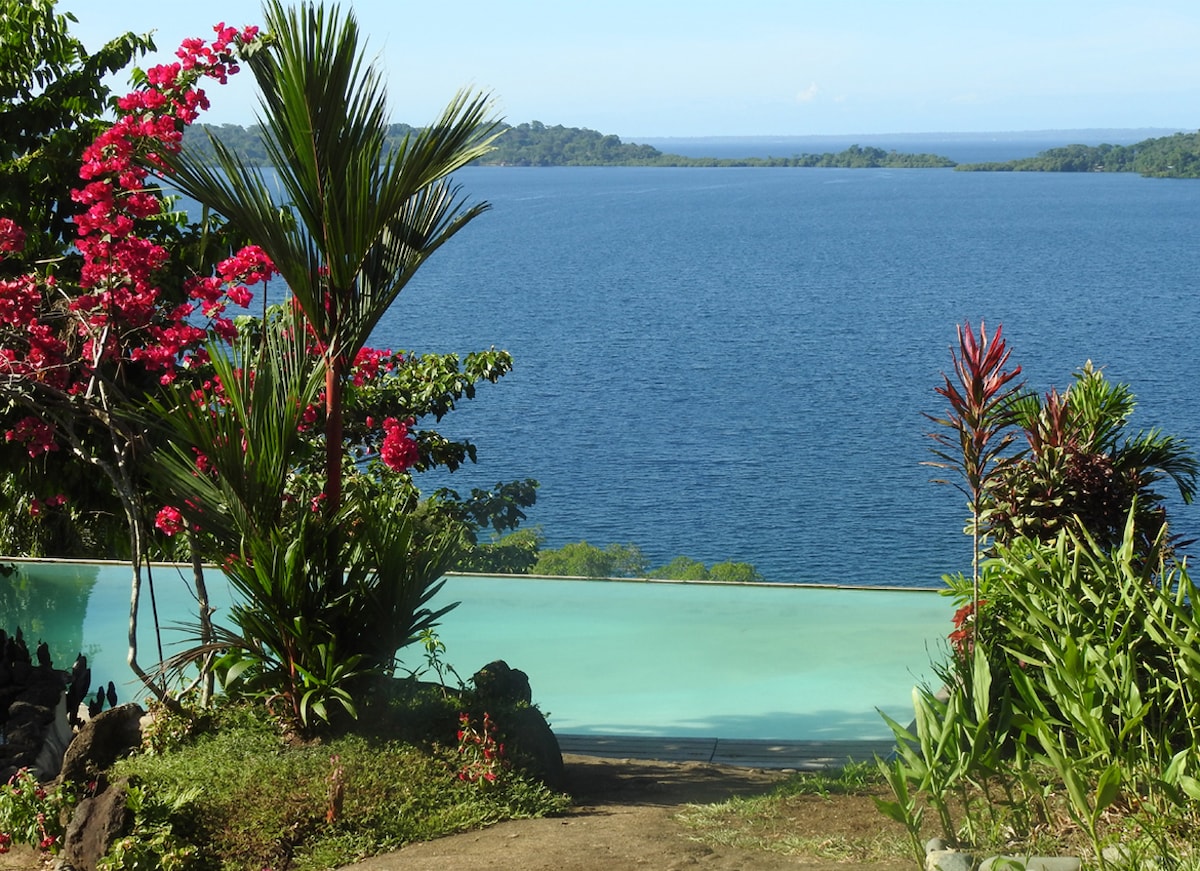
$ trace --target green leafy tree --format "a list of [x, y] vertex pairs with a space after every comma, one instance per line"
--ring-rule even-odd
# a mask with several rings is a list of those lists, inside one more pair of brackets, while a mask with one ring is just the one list
[[472, 545], [467, 546], [466, 551], [458, 566], [459, 571], [476, 573], [527, 574], [533, 571], [538, 559], [539, 550], [544, 540], [544, 534], [540, 528], [533, 527], [514, 531], [483, 542], [477, 541]]

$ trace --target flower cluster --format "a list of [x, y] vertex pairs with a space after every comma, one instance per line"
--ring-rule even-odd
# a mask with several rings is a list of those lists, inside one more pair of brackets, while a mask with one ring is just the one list
[[412, 420], [401, 422], [389, 417], [384, 420], [382, 426], [384, 436], [380, 449], [380, 458], [386, 466], [394, 471], [403, 472], [415, 465], [419, 458], [419, 452], [416, 443], [409, 435], [408, 427], [412, 424]]
[[18, 442], [24, 445], [30, 458], [34, 458], [58, 449], [58, 445], [54, 442], [54, 430], [52, 426], [33, 416], [26, 416], [17, 422], [13, 429], [6, 431], [5, 438], [7, 442]]
[[14, 842], [26, 844], [46, 853], [56, 852], [61, 845], [63, 835], [62, 810], [74, 801], [61, 784], [50, 788], [43, 787], [29, 769], [22, 768], [4, 785], [0, 787], [0, 853], [7, 853]]
[[[975, 631], [976, 617], [977, 613], [975, 603], [968, 603], [957, 609], [953, 617], [953, 631], [949, 633], [948, 638], [955, 653], [962, 658], [974, 653]], [[986, 600], [980, 599], [977, 605], [981, 606], [985, 604]]]
[[496, 784], [511, 765], [505, 755], [505, 745], [498, 740], [497, 728], [489, 713], [485, 712], [480, 725], [476, 727], [469, 713], [463, 712], [460, 716], [460, 725], [457, 733], [459, 762], [458, 779], [463, 782], [487, 785]]
[[155, 521], [155, 526], [168, 537], [173, 536], [183, 531], [185, 527], [182, 514], [177, 507], [165, 506], [158, 511]]
[[[159, 280], [170, 252], [141, 233], [146, 221], [163, 213], [158, 189], [151, 183], [149, 166], [163, 167], [162, 155], [179, 151], [183, 131], [209, 103], [199, 85], [206, 77], [223, 83], [237, 69], [236, 56], [259, 39], [257, 28], [235, 29], [221, 24], [212, 43], [188, 39], [177, 53], [180, 62], [154, 67], [135, 90], [118, 101], [119, 117], [83, 151], [79, 175], [81, 184], [71, 195], [82, 210], [75, 218], [77, 237], [75, 247], [82, 260], [78, 288], [57, 287], [53, 276], [32, 274], [0, 281], [0, 374], [11, 382], [79, 396], [90, 391], [101, 365], [133, 362], [168, 384], [191, 358], [199, 358], [210, 332], [192, 321], [198, 306], [203, 309], [217, 335], [232, 336], [233, 324], [223, 316], [226, 300], [245, 306], [251, 299], [247, 288], [271, 275], [272, 265], [259, 248], [248, 248], [221, 264], [216, 277], [185, 288], [196, 302], [179, 305], [165, 296]], [[6, 440], [20, 442], [33, 458], [55, 449], [52, 427], [28, 417], [6, 433]], [[0, 217], [0, 258], [22, 251], [26, 233], [10, 218]]]
[[25, 231], [9, 218], [0, 218], [0, 252], [9, 253], [17, 253], [24, 249], [26, 237]]
[[393, 352], [364, 347], [356, 355], [350, 375], [351, 384], [361, 387], [379, 378], [381, 374], [393, 372], [404, 360], [402, 355]]
[[[240, 32], [221, 24], [211, 46], [198, 39], [188, 39], [177, 53], [181, 62], [155, 67], [146, 74], [146, 86], [117, 101], [124, 114], [85, 150], [79, 177], [88, 183], [72, 195], [87, 210], [76, 218], [80, 250], [84, 257], [81, 295], [71, 305], [86, 326], [85, 354], [95, 362], [121, 354], [109, 326], [116, 325], [124, 336], [136, 330], [140, 343], [129, 350], [129, 358], [162, 375], [164, 383], [174, 379], [174, 367], [204, 342], [208, 334], [188, 320], [196, 308], [188, 303], [163, 311], [161, 291], [153, 279], [169, 258], [166, 249], [136, 235], [137, 221], [160, 213], [162, 203], [148, 187], [145, 163], [161, 165], [161, 154], [179, 151], [184, 126], [191, 123], [209, 103], [197, 83], [207, 76], [223, 83], [236, 70], [235, 50], [257, 39], [257, 27]], [[200, 305], [219, 336], [232, 338], [233, 324], [222, 316], [226, 298], [244, 306], [251, 300], [246, 286], [268, 278], [273, 268], [261, 249], [251, 247], [219, 265], [216, 277], [192, 280], [185, 289]], [[104, 336], [104, 345], [96, 346], [96, 335]]]

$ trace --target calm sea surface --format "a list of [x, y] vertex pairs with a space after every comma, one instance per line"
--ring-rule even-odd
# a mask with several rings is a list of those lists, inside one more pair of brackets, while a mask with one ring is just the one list
[[[476, 168], [459, 174], [464, 190], [495, 205], [429, 261], [379, 328], [376, 345], [420, 351], [463, 352], [492, 345], [512, 351], [517, 369], [443, 420], [442, 431], [477, 442], [479, 464], [438, 480], [464, 491], [528, 476], [542, 483], [528, 522], [541, 525], [550, 547], [574, 541], [637, 543], [655, 565], [682, 553], [706, 561], [749, 560], [771, 581], [935, 586], [943, 573], [969, 569], [964, 499], [954, 488], [930, 484], [928, 424], [921, 413], [941, 410], [934, 391], [960, 321], [1001, 324], [1031, 387], [1067, 386], [1073, 370], [1090, 359], [1138, 393], [1137, 426], [1161, 426], [1200, 445], [1195, 326], [1200, 320], [1200, 183], [1142, 179], [1131, 175], [977, 174], [932, 170], [556, 168]], [[1178, 531], [1200, 538], [1197, 508], [1179, 513]]]

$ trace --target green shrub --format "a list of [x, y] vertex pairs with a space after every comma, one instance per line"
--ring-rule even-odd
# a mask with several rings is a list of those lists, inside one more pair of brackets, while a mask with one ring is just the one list
[[518, 530], [496, 538], [489, 542], [482, 542], [469, 547], [459, 562], [458, 570], [464, 572], [485, 573], [520, 574], [530, 573], [538, 562], [539, 550], [544, 537], [539, 527]]
[[1147, 554], [1131, 510], [1121, 545], [1113, 551], [1086, 535], [1063, 531], [1052, 545], [1021, 538], [982, 565], [978, 608], [972, 608], [973, 583], [964, 576], [949, 580], [960, 603], [950, 662], [940, 667], [945, 696], [924, 687], [914, 691], [915, 729], [890, 722], [898, 740], [896, 758], [883, 766], [898, 801], [880, 803], [885, 813], [917, 832], [920, 813], [914, 794], [937, 812], [946, 840], [979, 849], [998, 848], [979, 839], [996, 834], [996, 801], [1015, 809], [1005, 821], [1006, 838], [1033, 839], [1057, 819], [1060, 830], [1083, 832], [1097, 855], [1112, 839], [1170, 860], [1183, 858], [1200, 813], [1200, 626], [1192, 606], [1199, 595], [1185, 567], [1163, 557], [1165, 529]]
[[[203, 861], [226, 870], [289, 867], [297, 870], [338, 867], [402, 845], [513, 818], [539, 816], [565, 810], [566, 799], [516, 771], [485, 791], [458, 780], [454, 703], [444, 701], [438, 708], [452, 713], [439, 723], [445, 732], [432, 750], [396, 740], [349, 735], [305, 744], [285, 744], [275, 725], [260, 715], [222, 714], [219, 719], [231, 724], [214, 732], [193, 735], [179, 750], [156, 756], [141, 755], [119, 762], [112, 776], [132, 775], [144, 795], [153, 797], [154, 813], [135, 818], [172, 850], [198, 845]], [[427, 714], [432, 699], [422, 695], [418, 703]], [[399, 698], [392, 703], [401, 710], [408, 702]]]
[[709, 570], [709, 580], [723, 582], [746, 583], [760, 583], [765, 580], [752, 564], [744, 562], [727, 562], [715, 563]]
[[561, 549], [541, 551], [532, 572], [541, 575], [573, 577], [603, 578], [614, 577], [644, 577], [646, 570], [646, 561], [640, 549], [635, 545], [611, 544], [603, 550], [584, 541], [565, 545]]
[[704, 563], [689, 557], [680, 555], [670, 562], [651, 571], [647, 577], [658, 579], [681, 580], [708, 580], [709, 572]]

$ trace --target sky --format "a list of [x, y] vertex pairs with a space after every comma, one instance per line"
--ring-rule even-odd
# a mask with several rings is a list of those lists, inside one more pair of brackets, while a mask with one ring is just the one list
[[[640, 138], [1020, 131], [1095, 128], [1200, 129], [1200, 3], [1195, 0], [993, 0], [723, 0], [608, 0], [598, 4], [567, 0], [464, 0], [451, 4], [402, 0], [345, 0], [367, 35], [367, 52], [386, 72], [392, 121], [420, 125], [433, 121], [456, 93], [463, 88], [491, 93], [497, 114], [512, 125], [528, 121], [594, 129], [632, 142]], [[169, 59], [183, 37], [211, 35], [213, 24], [261, 24], [261, 8], [252, 0], [59, 0], [59, 9], [77, 16], [73, 31], [90, 50], [119, 33], [154, 31], [160, 59], [139, 62], [144, 67]], [[253, 124], [257, 102], [249, 74], [208, 89], [213, 106], [207, 123]]]

